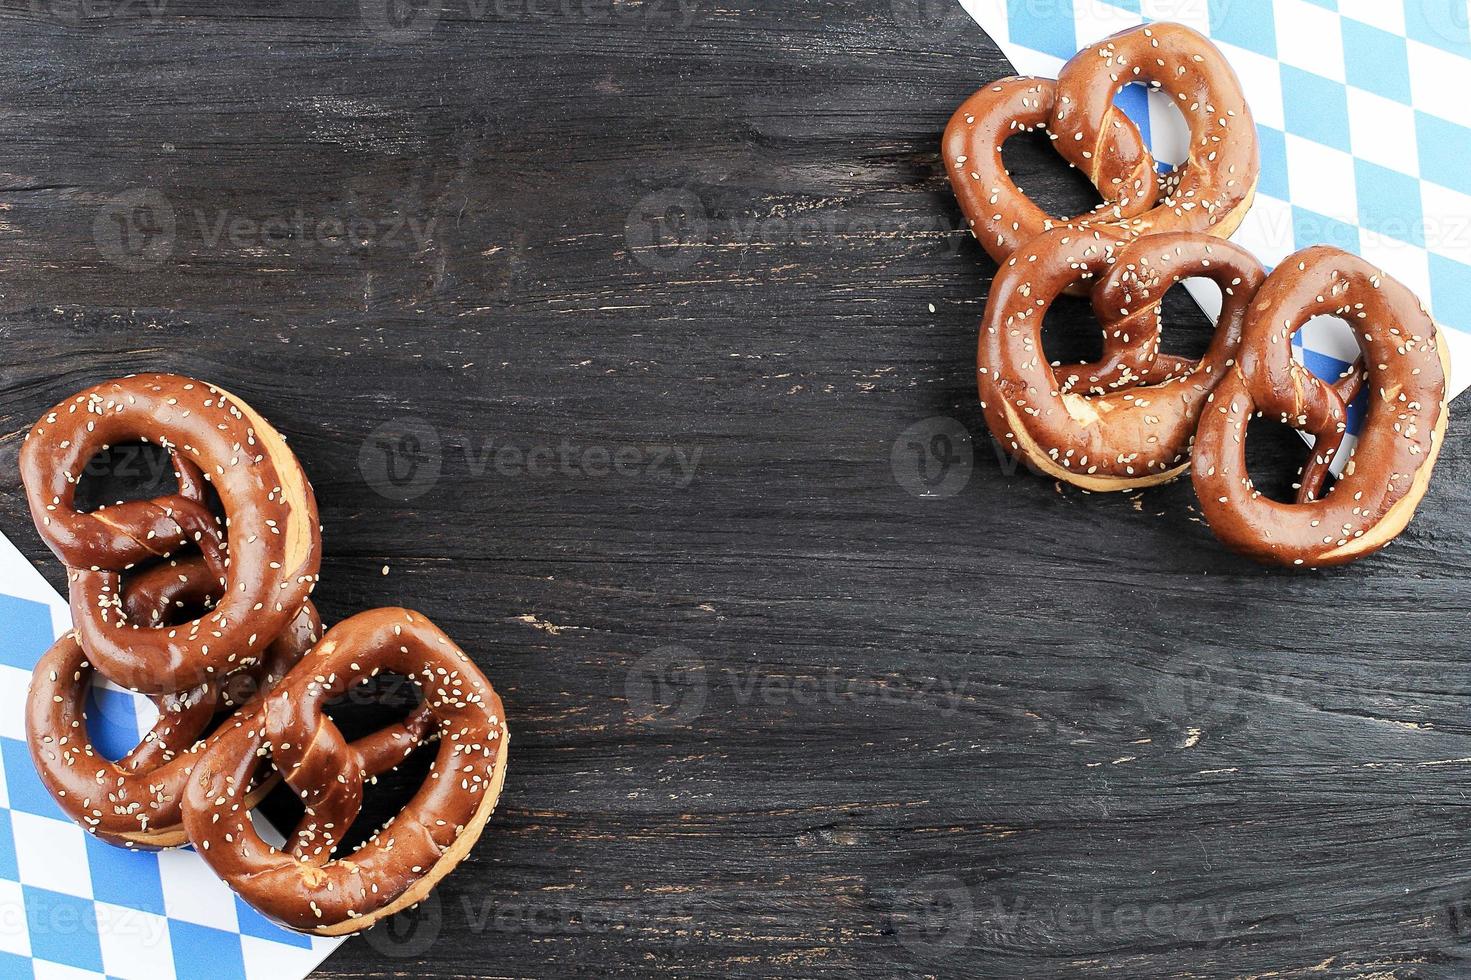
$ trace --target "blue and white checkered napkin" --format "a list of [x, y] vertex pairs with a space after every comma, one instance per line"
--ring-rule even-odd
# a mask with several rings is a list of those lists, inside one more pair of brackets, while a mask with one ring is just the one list
[[[1262, 169], [1254, 206], [1233, 238], [1270, 268], [1296, 249], [1326, 243], [1357, 253], [1405, 284], [1424, 301], [1446, 336], [1452, 363], [1451, 394], [1471, 386], [1471, 27], [1471, 0], [959, 0], [1021, 73], [1052, 77], [1079, 48], [1142, 22], [1175, 20], [1208, 35], [1223, 52], [1243, 84], [1259, 132]], [[1133, 85], [1120, 96], [1119, 103], [1141, 128], [1160, 161], [1181, 161], [1189, 145], [1183, 120], [1166, 96]], [[1356, 356], [1356, 345], [1341, 322], [1319, 318], [1298, 334], [1307, 366], [1322, 377], [1337, 377]], [[1203, 286], [1194, 296], [1212, 316], [1219, 312], [1219, 294]]]
[[[307, 975], [343, 940], [308, 937], [277, 927], [241, 901], [188, 849], [151, 853], [129, 852], [98, 841], [62, 815], [37, 777], [24, 739], [24, 707], [32, 668], [57, 635], [71, 627], [68, 607], [8, 540], [0, 534], [0, 980], [117, 977], [126, 980], [165, 980], [169, 978], [297, 980]], [[157, 717], [151, 702], [116, 688], [99, 687], [87, 713], [95, 743], [106, 754], [117, 758], [137, 744]]]

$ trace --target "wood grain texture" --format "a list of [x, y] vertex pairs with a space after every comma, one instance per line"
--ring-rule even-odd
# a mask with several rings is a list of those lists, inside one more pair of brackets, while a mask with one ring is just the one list
[[[321, 975], [540, 977], [576, 972], [705, 976], [1458, 976], [1471, 964], [1467, 775], [1471, 767], [1471, 660], [1464, 649], [1471, 462], [1466, 418], [1457, 416], [1423, 512], [1389, 551], [1341, 571], [1268, 572], [1222, 552], [1196, 517], [1188, 483], [1117, 498], [1067, 491], [1005, 464], [987, 442], [973, 388], [972, 351], [992, 265], [963, 231], [936, 152], [951, 106], [1010, 67], [950, 0], [599, 4], [591, 0], [451, 1], [423, 37], [384, 37], [369, 1], [74, 6], [7, 4], [0, 64], [0, 526], [60, 585], [63, 575], [29, 529], [13, 464], [21, 435], [43, 408], [82, 386], [126, 371], [170, 369], [214, 380], [247, 398], [289, 437], [316, 485], [327, 533], [320, 606], [329, 619], [394, 602], [423, 610], [474, 654], [505, 698], [513, 730], [511, 778], [484, 840], [428, 907], [344, 945]], [[1021, 185], [1056, 209], [1087, 202], [1078, 180], [1035, 144], [1013, 154]], [[1261, 473], [1301, 461], [1293, 437], [1264, 431], [1252, 444]], [[1080, 308], [1064, 304], [1049, 332], [1065, 346], [1090, 331]], [[1175, 303], [1171, 343], [1201, 344], [1205, 327]]]

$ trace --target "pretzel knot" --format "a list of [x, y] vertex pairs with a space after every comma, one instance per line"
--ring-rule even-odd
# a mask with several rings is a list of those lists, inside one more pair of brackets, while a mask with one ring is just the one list
[[[320, 532], [312, 489], [282, 437], [244, 403], [214, 386], [172, 375], [141, 375], [97, 386], [53, 408], [29, 433], [20, 458], [28, 502], [41, 537], [68, 566], [74, 629], [47, 651], [34, 670], [26, 708], [27, 742], [40, 777], [63, 811], [100, 839], [134, 849], [194, 844], [227, 882], [257, 909], [294, 928], [326, 934], [351, 933], [418, 900], [468, 853], [493, 809], [504, 779], [508, 738], [500, 699], [472, 661], [423, 616], [400, 609], [380, 609], [345, 620], [318, 641], [321, 623], [309, 600], [320, 562]], [[174, 493], [83, 513], [76, 508], [76, 491], [84, 469], [97, 453], [122, 441], [158, 444], [171, 455], [178, 486]], [[88, 697], [96, 674], [152, 696], [160, 718], [142, 742], [117, 761], [104, 758], [86, 729]], [[426, 782], [401, 814], [350, 856], [335, 856], [362, 806], [364, 785], [436, 739], [441, 745]], [[324, 711], [328, 702], [386, 670], [415, 681], [425, 698], [403, 721], [350, 743]], [[283, 850], [260, 839], [249, 813], [280, 779], [303, 800], [306, 812]]]
[[[316, 582], [320, 559], [320, 530], [313, 491], [282, 437], [246, 404], [215, 386], [172, 375], [150, 374], [97, 385], [52, 408], [27, 434], [19, 462], [31, 515], [41, 537], [70, 570], [70, 598], [77, 637], [93, 664], [114, 682], [145, 694], [178, 692], [257, 664], [265, 649], [299, 613]], [[224, 575], [219, 603], [207, 615], [179, 625], [143, 625], [130, 618], [123, 602], [122, 574], [140, 562], [172, 554], [186, 543], [195, 543]], [[124, 503], [88, 513], [76, 510], [75, 494], [85, 467], [97, 453], [116, 443], [147, 441], [171, 452], [180, 492], [159, 499]], [[224, 509], [226, 536], [205, 502], [201, 480], [212, 485]]]
[[[377, 609], [347, 619], [329, 631], [257, 711], [240, 715], [197, 762], [184, 795], [184, 819], [190, 838], [212, 868], [254, 907], [295, 929], [329, 935], [353, 932], [420, 900], [470, 850], [493, 809], [504, 778], [509, 737], [500, 700], [473, 662], [426, 618], [404, 609]], [[424, 695], [421, 711], [406, 724], [350, 746], [323, 710], [327, 702], [385, 670], [414, 680]], [[439, 736], [439, 748], [428, 778], [404, 810], [349, 856], [332, 857], [361, 804], [362, 780], [395, 764], [432, 734]], [[267, 754], [306, 805], [307, 813], [287, 849], [274, 848], [260, 837], [251, 820], [248, 793]]]
[[[1203, 512], [1213, 531], [1231, 548], [1264, 562], [1314, 566], [1341, 564], [1382, 548], [1406, 527], [1427, 488], [1446, 425], [1447, 352], [1433, 320], [1410, 291], [1358, 257], [1320, 245], [1294, 254], [1277, 267], [1255, 297], [1246, 323], [1238, 361], [1210, 397], [1196, 436], [1193, 477]], [[1255, 487], [1245, 464], [1246, 424], [1256, 415], [1272, 417], [1316, 437], [1314, 455], [1304, 469], [1296, 502], [1284, 503], [1264, 497]], [[1359, 361], [1335, 384], [1318, 379], [1292, 357], [1291, 338], [1312, 316], [1337, 316], [1351, 327], [1362, 353]], [[1367, 410], [1352, 453], [1339, 479], [1320, 496], [1332, 461], [1346, 437], [1346, 405], [1362, 386], [1368, 390]]]
[[[216, 715], [254, 705], [294, 665], [319, 634], [320, 620], [309, 602], [267, 649], [263, 662], [255, 668], [205, 682], [194, 689], [153, 698], [160, 717], [143, 741], [117, 762], [106, 759], [94, 746], [87, 730], [86, 711], [94, 670], [74, 633], [65, 634], [37, 663], [27, 700], [26, 727], [31, 757], [44, 784], [65, 813], [101, 839], [128, 848], [162, 848], [186, 844], [179, 801], [193, 762], [218, 734], [200, 741]], [[219, 575], [208, 568], [205, 558], [199, 557], [157, 565], [141, 574], [124, 589], [124, 604], [130, 616], [161, 625], [175, 608], [206, 604], [216, 597]], [[266, 779], [252, 790], [252, 800], [264, 794], [271, 782]]]
[[[1190, 443], [1203, 405], [1237, 351], [1249, 303], [1266, 274], [1250, 255], [1233, 244], [1201, 234], [1174, 233], [1127, 241], [1096, 230], [1058, 229], [1038, 237], [1005, 262], [997, 274], [981, 328], [977, 356], [978, 389], [989, 427], [1010, 449], [1046, 475], [1092, 490], [1119, 490], [1154, 485], [1177, 477], [1189, 464]], [[1209, 349], [1197, 362], [1159, 354], [1161, 302], [1171, 286], [1193, 276], [1213, 279], [1222, 288], [1223, 310]], [[1093, 308], [1103, 328], [1104, 356], [1099, 362], [1064, 367], [1049, 365], [1042, 350], [1042, 324], [1049, 306], [1068, 286], [1092, 282]]]
[[[1205, 37], [1180, 24], [1158, 23], [1124, 31], [1079, 52], [1063, 68], [1056, 82], [1033, 78], [1007, 78], [975, 93], [954, 113], [945, 132], [942, 152], [953, 188], [975, 237], [999, 264], [1034, 237], [1055, 228], [1094, 229], [1119, 238], [1192, 230], [1228, 239], [1250, 208], [1260, 168], [1256, 130], [1239, 82], [1223, 56]], [[1047, 214], [1013, 183], [1002, 160], [1002, 146], [1012, 135], [1045, 128], [1059, 154], [1087, 175], [1104, 200], [1094, 211], [1070, 219]], [[1143, 83], [1168, 93], [1190, 126], [1190, 147], [1186, 161], [1161, 178], [1136, 125], [1113, 104], [1118, 92], [1131, 83]]]

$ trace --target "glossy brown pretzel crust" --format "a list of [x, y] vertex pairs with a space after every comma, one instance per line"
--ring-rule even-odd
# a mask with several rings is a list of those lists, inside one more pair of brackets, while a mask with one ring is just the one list
[[[469, 657], [423, 616], [407, 610], [388, 608], [361, 613], [333, 627], [257, 710], [240, 714], [197, 762], [185, 793], [184, 820], [191, 840], [213, 869], [254, 907], [294, 929], [329, 935], [356, 931], [417, 901], [469, 851], [493, 809], [503, 783], [509, 737], [499, 697]], [[405, 809], [352, 854], [334, 859], [332, 852], [357, 814], [364, 782], [380, 758], [397, 762], [422, 741], [429, 726], [377, 740], [369, 750], [349, 744], [323, 710], [324, 703], [383, 671], [398, 673], [417, 683], [441, 744], [427, 779]], [[307, 806], [307, 819], [286, 850], [275, 848], [260, 838], [251, 820], [248, 793], [267, 754]]]
[[[309, 602], [281, 635], [272, 641], [261, 664], [226, 678], [213, 679], [188, 691], [154, 697], [160, 718], [142, 742], [124, 757], [112, 762], [96, 752], [87, 730], [86, 707], [95, 672], [73, 631], [60, 638], [35, 666], [27, 703], [26, 728], [31, 757], [42, 780], [61, 809], [76, 822], [107, 842], [131, 848], [173, 847], [185, 843], [179, 800], [195, 759], [218, 735], [200, 739], [217, 714], [254, 705], [301, 657], [320, 634], [320, 620]], [[167, 612], [178, 604], [194, 606], [215, 598], [218, 579], [201, 557], [154, 566], [125, 588], [123, 601], [130, 616], [153, 622], [167, 621]], [[253, 798], [268, 788], [267, 780], [252, 789]]]
[[[116, 380], [88, 389], [54, 407], [29, 431], [19, 462], [32, 517], [43, 540], [71, 570], [71, 601], [76, 633], [91, 662], [117, 684], [149, 694], [178, 692], [257, 664], [266, 648], [300, 612], [316, 582], [320, 559], [320, 529], [313, 491], [282, 437], [246, 404], [218, 387], [175, 375], [147, 374]], [[219, 604], [202, 618], [176, 626], [143, 625], [130, 619], [122, 603], [121, 574], [143, 560], [169, 554], [190, 541], [224, 562], [226, 582]], [[160, 500], [130, 502], [88, 513], [75, 510], [75, 493], [85, 466], [100, 450], [138, 439], [169, 449], [181, 469], [181, 493]], [[205, 504], [185, 488], [194, 473], [213, 485], [225, 510], [225, 536]]]
[[[1248, 318], [1237, 364], [1216, 389], [1202, 417], [1195, 445], [1193, 476], [1203, 512], [1213, 531], [1232, 549], [1264, 562], [1300, 566], [1338, 565], [1382, 548], [1405, 528], [1423, 496], [1440, 449], [1447, 418], [1447, 352], [1436, 325], [1410, 290], [1363, 260], [1333, 247], [1317, 246], [1284, 259], [1258, 292]], [[1245, 462], [1246, 425], [1258, 412], [1315, 436], [1317, 447], [1296, 503], [1283, 503], [1264, 497], [1254, 486]], [[1363, 357], [1344, 381], [1335, 385], [1318, 379], [1292, 357], [1291, 338], [1312, 316], [1335, 315], [1350, 324]], [[1346, 430], [1346, 403], [1360, 383], [1368, 387], [1368, 410], [1343, 476], [1319, 499], [1316, 492]]]
[[[1126, 241], [1099, 232], [1059, 229], [1031, 241], [1003, 264], [995, 279], [977, 344], [978, 391], [991, 433], [1043, 474], [1095, 491], [1122, 490], [1159, 484], [1180, 475], [1189, 464], [1190, 444], [1202, 406], [1237, 351], [1248, 304], [1265, 274], [1253, 258], [1235, 245], [1201, 234], [1171, 234]], [[1210, 347], [1198, 362], [1158, 355], [1162, 299], [1171, 286], [1191, 277], [1207, 277], [1221, 284], [1224, 308]], [[1098, 363], [1055, 367], [1047, 362], [1042, 346], [1042, 324], [1049, 306], [1068, 286], [1093, 281], [1093, 305], [1104, 331], [1104, 358]]]
[[[1066, 64], [1056, 81], [1027, 77], [1003, 79], [973, 94], [952, 116], [943, 139], [942, 155], [955, 193], [975, 237], [999, 264], [1040, 233], [1058, 228], [1087, 229], [1122, 238], [1177, 231], [1196, 231], [1227, 239], [1250, 208], [1260, 170], [1256, 130], [1238, 79], [1218, 50], [1204, 36], [1180, 24], [1158, 23], [1126, 30], [1081, 51]], [[1028, 198], [1011, 180], [1002, 159], [1002, 144], [1016, 133], [1047, 129], [1058, 153], [1088, 176], [1105, 201], [1092, 212], [1073, 218], [1052, 217]], [[1135, 82], [1155, 85], [1172, 97], [1190, 125], [1191, 143], [1187, 161], [1159, 179], [1155, 163], [1135, 124], [1114, 105], [1114, 98], [1123, 87]]]

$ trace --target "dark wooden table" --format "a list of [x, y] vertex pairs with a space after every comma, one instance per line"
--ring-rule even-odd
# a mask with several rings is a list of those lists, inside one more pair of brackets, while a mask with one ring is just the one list
[[[1429, 977], [1471, 970], [1470, 658], [1464, 649], [1471, 501], [1467, 418], [1454, 416], [1437, 480], [1412, 528], [1386, 553], [1333, 573], [1268, 572], [1224, 553], [1196, 517], [1188, 483], [1126, 496], [1082, 495], [1016, 469], [991, 449], [973, 393], [973, 339], [993, 267], [964, 232], [936, 152], [949, 109], [1008, 64], [951, 0], [711, 4], [698, 0], [487, 0], [385, 19], [382, 1], [201, 4], [179, 0], [8, 3], [0, 62], [1, 527], [60, 585], [61, 571], [28, 527], [13, 462], [22, 434], [41, 410], [77, 388], [120, 373], [167, 368], [213, 380], [245, 396], [289, 435], [318, 490], [328, 549], [319, 601], [330, 620], [382, 603], [416, 606], [461, 640], [504, 693], [514, 733], [511, 776], [486, 838], [428, 907], [344, 945], [323, 975], [544, 976], [556, 974]], [[1037, 145], [1012, 160], [1024, 186], [1055, 210], [1087, 203], [1086, 191]], [[1253, 432], [1253, 466], [1287, 472], [1302, 456], [1290, 434]], [[1091, 331], [1081, 307], [1064, 304], [1048, 331], [1066, 349]], [[1171, 344], [1202, 346], [1206, 327], [1176, 302]]]

